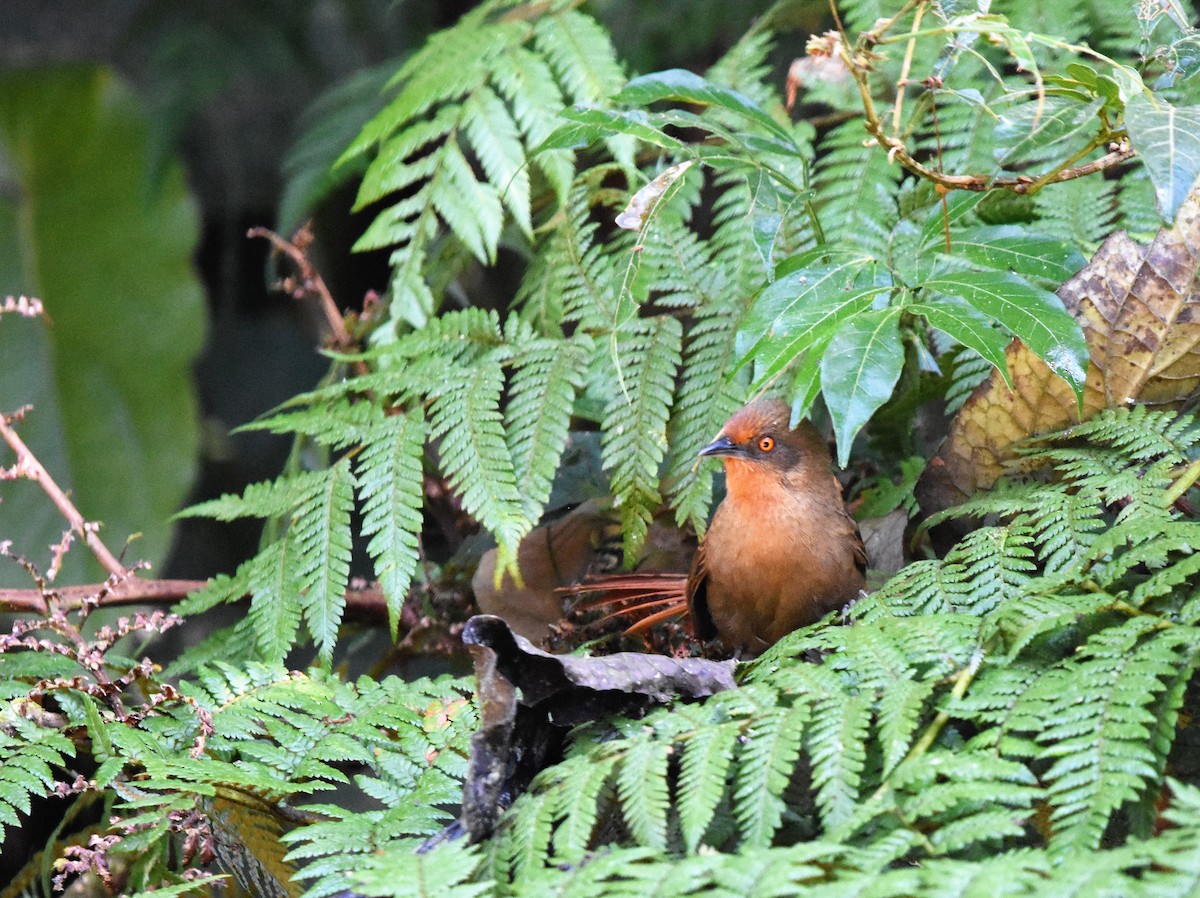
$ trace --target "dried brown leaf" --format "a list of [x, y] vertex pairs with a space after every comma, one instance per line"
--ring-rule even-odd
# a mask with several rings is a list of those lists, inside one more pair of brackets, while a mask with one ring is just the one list
[[[1149, 247], [1142, 247], [1123, 232], [1114, 233], [1098, 249], [1087, 266], [1059, 288], [1058, 295], [1085, 332], [1090, 359], [1081, 418], [1088, 419], [1103, 408], [1137, 403], [1179, 407], [1196, 397], [1200, 383], [1200, 193], [1195, 188], [1178, 212], [1174, 227], [1161, 229]], [[917, 495], [926, 514], [940, 511], [991, 485], [1012, 465], [1014, 442], [1077, 422], [1081, 417], [1070, 388], [1022, 343], [1015, 339], [1005, 353], [1014, 384], [1011, 391], [996, 370], [977, 388], [959, 412], [944, 443], [918, 484]]]

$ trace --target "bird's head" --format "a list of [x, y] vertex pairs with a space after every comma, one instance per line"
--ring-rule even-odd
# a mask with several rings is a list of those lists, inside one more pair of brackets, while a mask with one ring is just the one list
[[758, 399], [746, 405], [730, 418], [713, 441], [700, 450], [699, 456], [722, 458], [728, 477], [759, 476], [769, 472], [782, 476], [797, 473], [822, 473], [832, 470], [828, 448], [813, 426], [806, 420], [800, 421], [794, 429], [789, 427], [790, 410], [787, 404], [775, 399]]

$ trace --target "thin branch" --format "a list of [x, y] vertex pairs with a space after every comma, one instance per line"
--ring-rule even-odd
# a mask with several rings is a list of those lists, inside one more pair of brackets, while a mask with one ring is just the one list
[[[102, 594], [97, 607], [115, 607], [140, 604], [171, 604], [206, 586], [206, 580], [146, 579], [128, 577]], [[376, 585], [357, 589], [348, 589], [345, 594], [347, 610], [360, 619], [387, 619], [387, 602], [381, 590]], [[45, 605], [42, 591], [38, 589], [0, 589], [0, 612], [44, 613]], [[106, 589], [106, 584], [60, 587], [52, 591], [62, 609], [68, 611], [81, 607]]]
[[1164, 505], [1168, 508], [1173, 505], [1200, 480], [1200, 459], [1192, 462], [1167, 492], [1164, 497]]
[[277, 251], [291, 259], [300, 273], [300, 291], [316, 297], [332, 338], [334, 347], [343, 351], [352, 351], [358, 346], [346, 327], [345, 320], [322, 277], [309, 260], [306, 251], [307, 245], [313, 239], [307, 223], [290, 242], [266, 227], [253, 227], [246, 233], [249, 238], [266, 238]]
[[[889, 134], [879, 114], [872, 95], [869, 75], [875, 55], [870, 48], [888, 40], [911, 40], [934, 33], [942, 33], [943, 29], [932, 32], [911, 31], [906, 37], [885, 39], [886, 32], [898, 21], [899, 15], [876, 25], [871, 31], [865, 32], [852, 47], [837, 14], [835, 0], [829, 0], [841, 38], [835, 50], [858, 88], [864, 115], [864, 127], [878, 145], [886, 150], [889, 160], [897, 163], [913, 174], [946, 190], [966, 190], [979, 192], [994, 189], [1005, 189], [1018, 194], [1032, 194], [1048, 183], [1062, 182], [1098, 172], [1124, 162], [1136, 155], [1123, 132], [1102, 130], [1087, 151], [1109, 142], [1110, 152], [1101, 158], [1085, 164], [1071, 166], [1080, 156], [1076, 153], [1067, 163], [1040, 176], [1022, 175], [1011, 177], [996, 177], [984, 174], [966, 175], [949, 175], [931, 168], [916, 160], [899, 137]], [[923, 0], [910, 0], [903, 12]]]
[[[916, 40], [914, 36], [909, 41], [905, 53], [897, 86], [897, 94], [893, 110], [892, 123], [892, 134], [899, 136], [905, 92], [915, 52]], [[917, 7], [911, 32], [919, 32], [926, 5], [922, 2]]]
[[11, 421], [21, 418], [25, 408], [13, 415], [0, 414], [0, 434], [16, 454], [17, 462], [8, 472], [13, 476], [34, 480], [49, 497], [69, 523], [72, 530], [84, 539], [89, 548], [106, 571], [118, 577], [127, 576], [128, 571], [108, 549], [97, 534], [98, 524], [86, 521], [67, 496], [24, 443], [11, 425]]

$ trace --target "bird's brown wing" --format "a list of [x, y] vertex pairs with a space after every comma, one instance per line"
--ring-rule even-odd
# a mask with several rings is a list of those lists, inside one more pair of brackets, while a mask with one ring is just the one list
[[708, 608], [707, 593], [709, 574], [705, 545], [701, 543], [693, 558], [686, 585], [686, 596], [695, 634], [700, 640], [707, 641], [715, 638], [717, 634], [716, 628]]
[[855, 566], [861, 576], [865, 578], [866, 570], [868, 566], [868, 559], [864, 543], [857, 523], [847, 510], [845, 516], [852, 530], [853, 538], [853, 550]]

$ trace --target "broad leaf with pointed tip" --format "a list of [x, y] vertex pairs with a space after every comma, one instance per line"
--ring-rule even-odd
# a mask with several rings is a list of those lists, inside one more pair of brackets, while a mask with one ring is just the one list
[[[142, 534], [125, 559], [162, 561], [170, 542], [169, 518], [182, 504], [194, 473], [198, 435], [191, 367], [205, 335], [202, 293], [191, 264], [198, 233], [197, 216], [177, 164], [156, 165], [145, 120], [131, 94], [106, 69], [74, 68], [13, 73], [0, 78], [0, 178], [9, 183], [0, 192], [0, 294], [25, 293], [42, 298], [49, 318], [40, 321], [0, 320], [0, 408], [9, 411], [28, 403], [36, 407], [19, 429], [27, 443], [88, 520], [103, 521], [102, 539], [118, 554], [131, 534]], [[58, 542], [66, 523], [31, 482], [0, 483], [5, 539], [45, 569], [49, 544]], [[59, 581], [94, 580], [101, 571], [78, 544], [69, 552]], [[0, 577], [14, 583], [7, 569]]]
[[882, 309], [871, 309], [857, 314], [834, 334], [821, 359], [821, 377], [822, 391], [833, 422], [837, 441], [839, 465], [844, 467], [848, 460], [853, 439], [878, 408], [890, 398], [903, 366], [904, 351], [899, 332], [900, 306], [890, 306]]
[[1059, 376], [1070, 385], [1078, 399], [1082, 401], [1088, 358], [1087, 346], [1078, 322], [1063, 308], [1062, 301], [1053, 293], [1033, 285], [1017, 275], [1006, 271], [946, 271], [927, 279], [922, 286], [928, 291], [960, 298], [1019, 338]]
[[692, 72], [680, 69], [672, 69], [641, 76], [630, 81], [615, 98], [616, 102], [643, 106], [654, 102], [668, 100], [723, 108], [759, 125], [770, 134], [788, 144], [795, 144], [792, 136], [786, 127], [777, 122], [750, 98], [729, 88], [714, 84]]
[[1160, 98], [1150, 99], [1142, 92], [1131, 95], [1126, 105], [1125, 118], [1130, 142], [1144, 161], [1155, 188], [1160, 215], [1167, 224], [1172, 223], [1181, 205], [1200, 174], [1200, 106], [1175, 107]]

